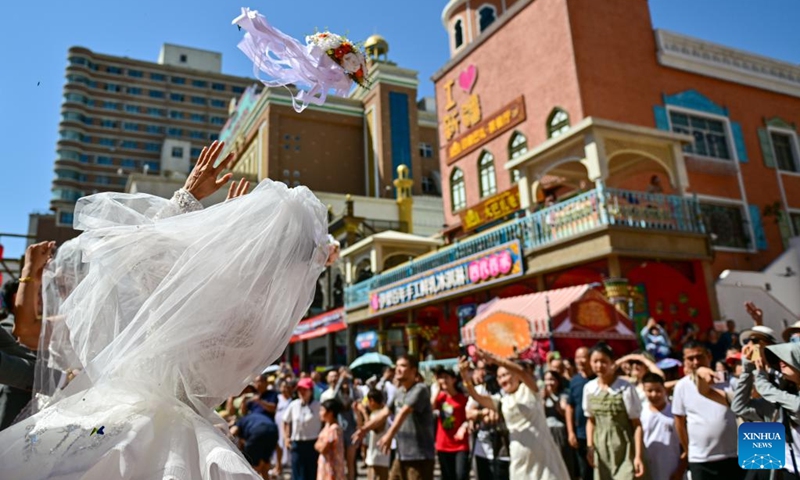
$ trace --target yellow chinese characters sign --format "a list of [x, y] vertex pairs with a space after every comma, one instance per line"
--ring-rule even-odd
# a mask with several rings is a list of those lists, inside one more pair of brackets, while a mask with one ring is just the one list
[[[525, 112], [524, 97], [520, 96], [495, 114], [488, 117], [463, 134], [454, 138], [447, 148], [447, 161], [449, 165], [517, 125], [525, 121]], [[445, 134], [449, 137], [448, 120], [445, 117]], [[462, 105], [462, 109], [468, 105], [469, 103]]]
[[515, 186], [513, 188], [491, 197], [477, 205], [466, 210], [460, 213], [463, 231], [469, 231], [496, 220], [501, 219], [515, 212], [520, 209], [519, 187]]

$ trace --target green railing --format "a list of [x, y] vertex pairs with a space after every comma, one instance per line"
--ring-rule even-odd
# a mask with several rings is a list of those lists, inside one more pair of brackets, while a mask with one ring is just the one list
[[599, 227], [609, 225], [651, 230], [661, 230], [705, 234], [698, 203], [694, 198], [599, 188], [592, 190], [497, 227], [442, 248], [436, 252], [408, 262], [345, 289], [345, 303], [348, 308], [358, 308], [367, 304], [370, 291], [389, 285], [515, 239], [521, 239], [525, 253], [561, 240], [572, 238]]

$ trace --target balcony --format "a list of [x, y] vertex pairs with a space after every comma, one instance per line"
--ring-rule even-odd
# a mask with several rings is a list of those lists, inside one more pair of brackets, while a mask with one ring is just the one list
[[405, 279], [516, 239], [521, 240], [525, 255], [551, 248], [560, 243], [587, 237], [592, 233], [611, 228], [633, 233], [667, 234], [672, 233], [705, 236], [705, 231], [697, 200], [693, 198], [598, 187], [567, 200], [537, 211], [523, 218], [515, 219], [497, 227], [413, 260], [349, 287], [345, 291], [345, 304], [348, 310], [367, 306], [370, 291]]

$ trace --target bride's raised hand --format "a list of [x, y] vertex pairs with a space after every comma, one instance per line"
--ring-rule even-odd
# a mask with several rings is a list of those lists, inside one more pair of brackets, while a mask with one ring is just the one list
[[227, 196], [226, 201], [235, 198], [245, 195], [248, 191], [250, 182], [242, 178], [239, 182], [233, 181], [230, 186]]
[[229, 165], [234, 156], [233, 151], [215, 167], [214, 166], [218, 157], [224, 148], [224, 142], [214, 141], [210, 146], [204, 147], [191, 173], [187, 179], [183, 188], [195, 197], [199, 201], [213, 194], [229, 181], [233, 175], [232, 173], [225, 174], [222, 178], [217, 178], [220, 172]]

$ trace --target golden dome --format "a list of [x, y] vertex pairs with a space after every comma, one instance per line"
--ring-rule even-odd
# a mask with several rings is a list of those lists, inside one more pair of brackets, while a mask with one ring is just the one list
[[374, 57], [388, 54], [389, 47], [388, 43], [385, 38], [377, 34], [371, 36], [365, 41], [364, 46], [366, 52], [368, 56]]

